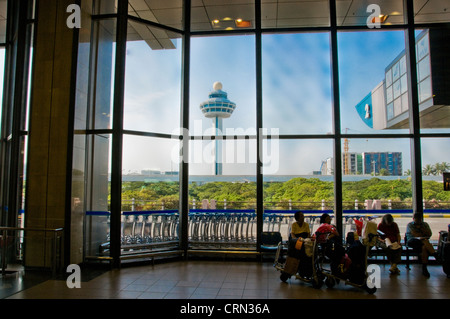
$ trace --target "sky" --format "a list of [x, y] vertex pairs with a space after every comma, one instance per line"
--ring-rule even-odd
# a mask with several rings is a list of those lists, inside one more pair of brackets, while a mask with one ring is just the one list
[[[329, 33], [305, 33], [299, 34], [262, 35], [263, 126], [273, 133], [286, 134], [328, 134], [333, 131], [332, 118], [332, 95]], [[230, 100], [236, 103], [236, 109], [230, 118], [223, 120], [224, 131], [229, 130], [244, 134], [254, 134], [256, 127], [255, 37], [251, 35], [191, 38], [190, 85], [190, 134], [195, 135], [209, 135], [213, 122], [202, 115], [199, 105], [208, 98], [214, 82], [220, 81]], [[171, 134], [180, 134], [181, 78], [181, 40], [175, 40], [176, 50], [151, 50], [144, 41], [128, 42], [127, 50], [124, 129]], [[409, 133], [404, 130], [376, 131], [366, 126], [357, 114], [355, 107], [384, 77], [385, 68], [405, 49], [404, 31], [373, 31], [369, 32], [343, 32], [338, 34], [339, 84], [341, 115], [341, 128], [350, 134], [369, 133]], [[307, 175], [319, 169], [322, 161], [333, 156], [333, 144], [331, 139], [315, 140], [282, 140], [264, 147], [265, 173], [279, 175]], [[152, 169], [163, 171], [177, 170], [177, 154], [180, 142], [146, 137], [126, 137], [124, 145], [124, 173]], [[388, 139], [351, 139], [349, 143], [350, 152], [365, 152], [401, 151], [403, 155], [403, 170], [410, 169], [410, 140]], [[255, 175], [255, 143], [228, 143], [225, 150], [234, 151], [234, 159], [224, 164], [224, 175]], [[213, 171], [211, 157], [214, 142], [192, 143], [190, 173], [194, 175], [211, 175]], [[437, 162], [450, 161], [450, 153], [443, 140], [433, 139], [423, 143], [423, 162], [433, 164]]]

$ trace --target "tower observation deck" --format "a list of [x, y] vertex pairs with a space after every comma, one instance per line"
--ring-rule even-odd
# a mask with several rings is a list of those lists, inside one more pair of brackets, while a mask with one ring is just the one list
[[[223, 128], [222, 119], [230, 117], [236, 108], [236, 104], [232, 101], [228, 100], [226, 92], [222, 91], [222, 87], [223, 87], [221, 82], [215, 82], [213, 85], [213, 91], [209, 95], [209, 99], [204, 102], [200, 104], [200, 108], [203, 114], [206, 118], [212, 118], [215, 134], [217, 136], [222, 133]], [[222, 175], [222, 145], [221, 140], [215, 139], [215, 155], [214, 175]]]

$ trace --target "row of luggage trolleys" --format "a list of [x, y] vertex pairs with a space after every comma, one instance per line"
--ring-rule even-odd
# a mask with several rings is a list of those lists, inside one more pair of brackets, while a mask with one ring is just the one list
[[[331, 288], [342, 281], [346, 285], [350, 285], [366, 291], [370, 294], [375, 294], [377, 287], [373, 283], [367, 272], [367, 262], [370, 249], [374, 246], [375, 238], [378, 234], [370, 234], [367, 241], [360, 240], [361, 245], [360, 247], [363, 251], [362, 262], [359, 266], [355, 264], [353, 270], [351, 267], [346, 269], [346, 260], [339, 259], [338, 264], [333, 265], [332, 255], [340, 244], [328, 238], [330, 234], [316, 232], [314, 236], [303, 241], [304, 251], [303, 257], [283, 256], [289, 249], [289, 240], [286, 242], [280, 242], [275, 255], [274, 266], [280, 273], [280, 280], [286, 282], [289, 278], [293, 277], [304, 282], [309, 283], [315, 288], [320, 289], [325, 282], [327, 287]], [[348, 249], [352, 246], [348, 243], [340, 246], [346, 251], [343, 257], [347, 258]], [[295, 238], [290, 245], [295, 245]], [[352, 271], [359, 272], [351, 274]]]
[[[197, 210], [199, 211], [190, 211], [188, 223], [189, 240], [193, 243], [232, 243], [241, 244], [250, 243], [255, 244], [257, 239], [256, 218], [255, 210], [219, 211]], [[159, 212], [153, 211], [151, 212], [127, 212], [122, 214], [121, 219], [121, 242], [122, 246], [138, 245], [178, 240], [179, 222], [179, 215], [177, 211], [163, 211]], [[291, 220], [290, 216], [283, 214], [264, 214], [263, 228], [267, 230], [276, 231], [280, 231], [282, 224], [288, 224]]]

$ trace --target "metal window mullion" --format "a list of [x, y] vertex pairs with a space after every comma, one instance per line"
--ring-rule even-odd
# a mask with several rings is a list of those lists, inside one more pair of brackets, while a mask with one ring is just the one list
[[261, 248], [261, 235], [263, 231], [264, 212], [264, 208], [262, 164], [262, 160], [259, 155], [262, 154], [262, 141], [261, 130], [263, 126], [262, 93], [262, 42], [261, 19], [261, 0], [255, 0], [255, 16], [256, 26], [255, 39], [256, 81], [256, 116], [257, 138], [257, 151], [256, 184], [256, 192], [257, 190], [256, 199], [257, 205], [256, 209], [257, 225], [257, 238], [256, 247], [259, 252]]
[[182, 160], [180, 163], [180, 180], [179, 184], [180, 198], [179, 211], [180, 229], [179, 227], [180, 248], [185, 252], [185, 256], [187, 256], [188, 243], [188, 230], [189, 198], [188, 188], [189, 186], [189, 166], [188, 162], [189, 154], [189, 143], [190, 137], [188, 136], [189, 128], [189, 121], [190, 73], [190, 63], [191, 17], [191, 0], [184, 0], [184, 29], [185, 29], [183, 42], [182, 63], [182, 99], [180, 124], [183, 129], [181, 142], [182, 144]]
[[343, 229], [342, 216], [343, 218], [342, 189], [342, 162], [341, 133], [340, 112], [339, 79], [338, 50], [337, 31], [338, 33], [337, 24], [336, 3], [334, 0], [330, 0], [329, 2], [331, 33], [330, 31], [332, 79], [333, 101], [333, 114], [334, 136], [334, 168], [334, 209], [336, 226], [340, 234], [342, 234]]
[[415, 37], [414, 14], [413, 0], [405, 0], [407, 20], [407, 28], [405, 38], [407, 65], [409, 68], [408, 76], [409, 86], [409, 99], [411, 102], [409, 109], [410, 127], [410, 131], [413, 135], [411, 139], [411, 172], [412, 174], [413, 212], [423, 213], [423, 204], [422, 200], [423, 196], [422, 184], [421, 153], [420, 126], [419, 100], [418, 96], [417, 77], [417, 71], [415, 43], [416, 42]]

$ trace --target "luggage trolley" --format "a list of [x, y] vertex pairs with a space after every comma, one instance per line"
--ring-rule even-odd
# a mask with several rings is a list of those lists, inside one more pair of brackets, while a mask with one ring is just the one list
[[[284, 259], [283, 252], [287, 251], [287, 243], [279, 242], [273, 266], [281, 272], [280, 277], [281, 281], [285, 282], [293, 276], [297, 279], [310, 284], [315, 288], [318, 289], [323, 285], [324, 276], [316, 271], [318, 268], [316, 264], [317, 260], [316, 255], [318, 246], [314, 238], [306, 238], [303, 242], [306, 257], [302, 260], [299, 258], [288, 256]], [[307, 267], [309, 262], [310, 268]], [[301, 264], [305, 262], [308, 264]]]
[[[354, 246], [345, 247], [341, 244], [330, 240], [329, 237], [330, 233], [316, 233], [316, 238], [323, 235], [325, 239], [320, 244], [318, 240], [317, 259], [315, 263], [317, 267], [316, 272], [318, 277], [325, 278], [325, 283], [328, 288], [332, 288], [341, 281], [346, 285], [350, 285], [364, 290], [373, 295], [377, 289], [376, 287], [369, 287], [367, 284], [368, 277], [367, 268], [367, 262], [370, 249], [374, 246], [375, 237], [381, 235], [378, 233], [371, 233], [367, 235], [368, 240], [355, 240]], [[352, 255], [350, 249], [354, 247], [360, 258], [356, 258], [355, 250]], [[323, 264], [329, 264], [330, 268], [325, 268]]]

